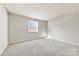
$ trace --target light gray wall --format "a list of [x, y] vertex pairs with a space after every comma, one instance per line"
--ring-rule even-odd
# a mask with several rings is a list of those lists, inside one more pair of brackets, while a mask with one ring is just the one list
[[12, 14], [9, 13], [9, 43], [18, 42], [22, 41], [26, 41], [40, 38], [46, 37], [47, 26], [47, 22], [43, 21], [39, 21], [37, 20], [39, 23], [39, 28], [38, 32], [34, 33], [36, 32], [32, 33], [29, 33], [27, 30], [27, 21], [30, 20], [36, 21], [31, 18], [21, 16]]
[[0, 4], [0, 53], [1, 55], [3, 51], [4, 51], [8, 44], [8, 22], [7, 15], [8, 17], [7, 12], [6, 10], [2, 4]]
[[72, 15], [68, 15], [57, 18], [49, 21], [48, 24], [48, 35], [51, 35], [51, 37], [58, 40], [62, 40], [74, 43], [79, 44], [79, 14], [74, 14]]

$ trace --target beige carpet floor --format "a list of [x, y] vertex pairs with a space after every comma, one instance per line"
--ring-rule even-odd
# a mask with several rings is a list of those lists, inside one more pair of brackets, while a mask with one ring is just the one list
[[9, 45], [7, 49], [6, 49], [2, 55], [3, 56], [78, 56], [79, 54], [79, 46], [77, 46], [70, 44], [55, 40], [56, 39], [40, 39], [38, 40], [37, 40], [25, 42], [20, 43], [16, 44]]

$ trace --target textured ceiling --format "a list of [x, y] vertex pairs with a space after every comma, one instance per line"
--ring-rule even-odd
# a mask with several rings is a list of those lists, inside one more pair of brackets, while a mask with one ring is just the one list
[[46, 20], [46, 21], [54, 18], [61, 15], [68, 14], [72, 13], [79, 12], [79, 4], [72, 4], [74, 3], [70, 4], [72, 3], [68, 4], [66, 4], [62, 3], [64, 4], [60, 3], [7, 3], [9, 4], [4, 4], [7, 9], [10, 13], [12, 13], [24, 16], [30, 17], [41, 20]]

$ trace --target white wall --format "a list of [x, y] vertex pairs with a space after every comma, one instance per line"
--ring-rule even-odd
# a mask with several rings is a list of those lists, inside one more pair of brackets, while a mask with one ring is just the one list
[[27, 41], [36, 39], [46, 37], [47, 26], [47, 22], [43, 21], [42, 21], [35, 20], [38, 21], [39, 23], [38, 27], [39, 25], [38, 29], [38, 32], [29, 33], [27, 30], [28, 28], [27, 27], [28, 23], [27, 25], [28, 21], [28, 20], [32, 20], [35, 21], [34, 19], [30, 18], [17, 15], [13, 14], [10, 14], [9, 12], [9, 43], [11, 43], [23, 41]]
[[8, 39], [7, 41], [8, 37], [8, 32], [7, 34], [8, 29], [7, 24], [8, 24], [7, 21], [8, 23], [7, 17], [7, 13], [3, 5], [1, 3], [0, 6], [0, 55], [2, 53], [7, 46], [8, 44]]
[[48, 34], [52, 36], [52, 38], [59, 40], [63, 40], [69, 42], [77, 44], [79, 44], [79, 14], [75, 14], [71, 15], [68, 15], [57, 18], [49, 21], [48, 24]]

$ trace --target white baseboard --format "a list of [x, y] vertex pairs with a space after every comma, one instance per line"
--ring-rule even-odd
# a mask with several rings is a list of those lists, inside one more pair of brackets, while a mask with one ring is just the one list
[[79, 46], [79, 44], [77, 43], [64, 40], [60, 40], [53, 38], [56, 40], [66, 43], [71, 44], [77, 46]]

